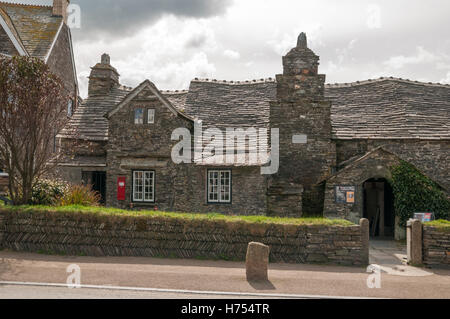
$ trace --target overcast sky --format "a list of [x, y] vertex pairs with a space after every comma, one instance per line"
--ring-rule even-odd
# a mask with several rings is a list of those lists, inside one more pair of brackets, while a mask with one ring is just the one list
[[[303, 31], [307, 33], [310, 47], [321, 57], [321, 73], [327, 74], [327, 83], [356, 81], [385, 76], [392, 76], [424, 81], [450, 83], [450, 1], [446, 0], [213, 0], [74, 0], [70, 2], [81, 6], [81, 29], [73, 29], [74, 49], [82, 97], [87, 96], [87, 78], [91, 67], [100, 61], [100, 55], [105, 52], [110, 54], [112, 64], [119, 70], [122, 84], [134, 87], [146, 79], [153, 81], [161, 89], [187, 89], [191, 79], [197, 77], [230, 80], [241, 80], [272, 77], [282, 72], [281, 57], [291, 48], [295, 46], [298, 34]], [[52, 0], [9, 1], [43, 4], [51, 4]]]

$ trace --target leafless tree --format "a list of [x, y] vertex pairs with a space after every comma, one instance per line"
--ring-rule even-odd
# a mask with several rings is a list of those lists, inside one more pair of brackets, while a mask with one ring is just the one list
[[48, 66], [39, 59], [24, 57], [0, 57], [0, 162], [3, 166], [3, 170], [9, 174], [9, 191], [12, 201], [17, 205], [28, 204], [32, 196], [32, 189], [35, 182], [54, 168], [62, 154], [54, 150], [55, 135], [68, 123], [67, 108], [69, 97], [65, 92], [62, 82], [58, 77], [50, 72]]

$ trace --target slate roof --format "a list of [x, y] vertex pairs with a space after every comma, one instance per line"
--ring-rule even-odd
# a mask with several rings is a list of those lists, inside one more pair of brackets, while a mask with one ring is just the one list
[[276, 92], [276, 85], [275, 80], [265, 80], [242, 82], [221, 82], [205, 80], [192, 80], [186, 100], [185, 112], [192, 117], [202, 120], [204, 129], [215, 127], [221, 129], [230, 127], [243, 128], [268, 128], [269, 124], [270, 109], [269, 102], [275, 100]]
[[47, 55], [62, 23], [62, 17], [52, 16], [52, 6], [45, 6], [18, 4], [0, 2], [0, 8], [7, 14], [15, 29], [13, 32], [17, 34], [20, 39], [19, 40], [23, 45], [30, 56], [44, 59]]
[[422, 83], [394, 78], [383, 78], [379, 79], [348, 84], [326, 85], [325, 94], [332, 102], [332, 118], [333, 136], [338, 139], [422, 139], [431, 140], [450, 139], [450, 86], [430, 83]]
[[178, 111], [183, 112], [185, 111], [186, 100], [188, 93], [189, 92], [184, 90], [182, 91], [163, 91], [161, 92], [169, 101]]
[[[276, 93], [276, 84], [274, 80], [264, 80], [241, 82], [233, 82], [201, 80], [192, 80], [186, 100], [185, 109], [186, 114], [202, 121], [202, 127], [204, 131], [213, 128], [219, 129], [223, 135], [222, 141], [215, 136], [216, 140], [204, 133], [201, 140], [203, 146], [211, 145], [226, 146], [225, 134], [227, 129], [241, 129], [246, 130], [250, 128], [254, 128], [254, 130], [246, 131], [246, 139], [236, 140], [235, 149], [249, 153], [257, 153], [260, 147], [256, 141], [259, 133], [258, 129], [269, 128], [270, 107], [269, 102], [274, 100]], [[236, 166], [259, 166], [267, 162], [267, 158], [259, 158], [254, 163], [247, 155], [242, 164], [236, 164]], [[209, 165], [212, 163], [225, 164], [221, 157], [213, 156], [195, 162], [200, 165]], [[247, 139], [255, 142], [251, 143], [247, 142]]]
[[122, 87], [113, 88], [110, 94], [106, 96], [94, 96], [84, 100], [78, 107], [71, 119], [68, 127], [71, 129], [64, 129], [57, 137], [75, 138], [93, 141], [107, 141], [108, 137], [108, 120], [103, 116], [115, 106], [122, 101], [131, 90], [130, 88], [120, 86]]
[[[415, 82], [393, 78], [380, 78], [382, 79], [344, 84], [326, 85], [325, 96], [332, 101], [332, 117], [333, 137], [337, 139], [420, 139], [431, 140], [450, 139], [450, 85]], [[269, 124], [270, 108], [269, 102], [276, 99], [276, 83], [273, 79], [241, 82], [231, 82], [195, 79], [191, 83], [189, 91], [162, 91], [163, 95], [179, 110], [191, 117], [202, 120], [203, 129], [215, 127], [221, 129], [230, 128], [267, 128]], [[108, 122], [103, 116], [122, 100], [132, 89], [123, 87], [114, 90], [109, 97], [92, 97], [84, 101], [74, 115], [71, 124], [78, 125], [80, 136], [92, 140], [107, 140]]]
[[[108, 96], [95, 96], [85, 99], [79, 106], [73, 115], [69, 123], [69, 128], [62, 131], [57, 137], [83, 139], [93, 141], [108, 141], [108, 121], [104, 116], [123, 100], [133, 89], [129, 87], [121, 86], [120, 87], [114, 88]], [[187, 94], [187, 91], [167, 91], [162, 93], [172, 104], [175, 107], [181, 111], [183, 110]]]
[[[337, 139], [420, 139], [431, 140], [450, 139], [450, 86], [446, 85], [405, 80], [391, 77], [345, 84], [325, 85], [325, 97], [332, 101], [332, 119], [333, 137]], [[220, 128], [233, 126], [252, 127], [267, 127], [269, 118], [269, 101], [276, 99], [276, 83], [272, 80], [266, 80], [242, 82], [220, 82], [208, 80], [195, 80], [191, 84], [186, 103], [186, 112], [190, 115], [202, 119], [206, 128], [214, 126]]]

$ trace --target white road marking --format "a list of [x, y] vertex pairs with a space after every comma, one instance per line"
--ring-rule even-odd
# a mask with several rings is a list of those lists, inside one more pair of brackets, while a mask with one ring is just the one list
[[[151, 292], [183, 294], [205, 295], [218, 296], [228, 296], [251, 297], [281, 298], [292, 299], [374, 299], [376, 298], [354, 297], [333, 296], [315, 295], [307, 295], [285, 294], [274, 294], [252, 293], [229, 292], [207, 291], [185, 290], [151, 288], [129, 287], [110, 286], [90, 285], [80, 285], [80, 289], [91, 289], [114, 290], [130, 291]], [[0, 286], [25, 286], [48, 287], [69, 288], [67, 284], [45, 283], [23, 282], [18, 282], [0, 281]]]

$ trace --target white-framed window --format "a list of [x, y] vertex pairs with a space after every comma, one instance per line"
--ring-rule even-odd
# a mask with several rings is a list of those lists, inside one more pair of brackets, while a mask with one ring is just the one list
[[231, 203], [231, 184], [232, 180], [231, 170], [208, 170], [208, 178], [207, 189], [208, 203]]
[[134, 115], [134, 124], [144, 124], [144, 110], [140, 108], [136, 109], [135, 108]]
[[155, 202], [155, 171], [133, 171], [133, 194], [132, 192], [133, 202], [151, 203]]
[[154, 124], [155, 122], [155, 109], [148, 109], [147, 125], [148, 124]]

